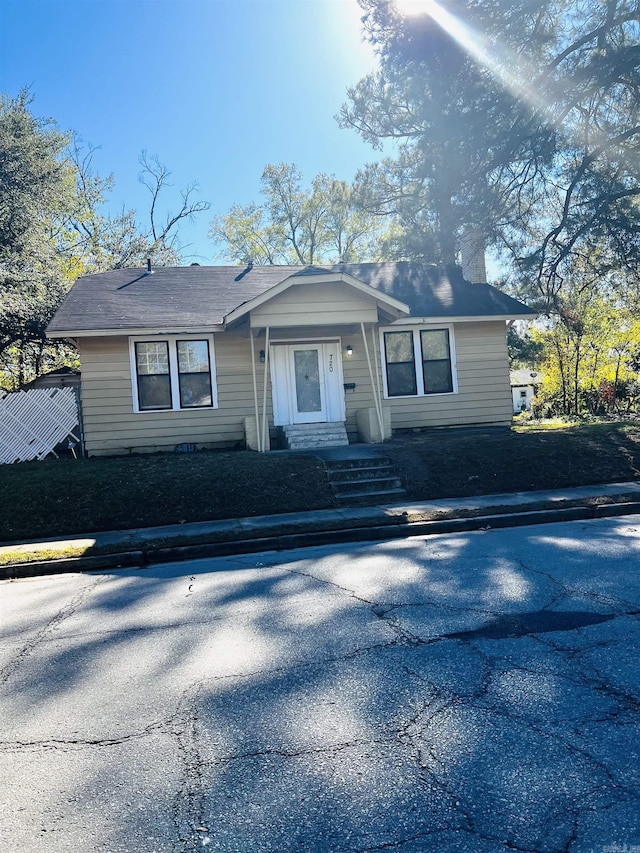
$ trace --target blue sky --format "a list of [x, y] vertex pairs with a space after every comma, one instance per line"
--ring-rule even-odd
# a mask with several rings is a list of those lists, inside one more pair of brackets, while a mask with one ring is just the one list
[[210, 202], [213, 208], [180, 232], [190, 262], [215, 263], [213, 242], [206, 236], [212, 214], [225, 212], [235, 201], [243, 204], [259, 199], [259, 180], [265, 163], [296, 162], [308, 181], [319, 172], [335, 173], [340, 179], [351, 180], [359, 166], [378, 155], [352, 131], [339, 129], [334, 118], [346, 96], [346, 89], [374, 67], [373, 53], [361, 38], [360, 9], [355, 0], [0, 0], [0, 89], [14, 96], [27, 85], [35, 98], [33, 112], [55, 119], [62, 130], [73, 130], [87, 143], [99, 147], [93, 162], [100, 174], [114, 174], [115, 186], [110, 203], [113, 210], [127, 206], [146, 213], [148, 193], [138, 182], [138, 156], [144, 148], [171, 169], [175, 193], [194, 179], [199, 184], [199, 197]]

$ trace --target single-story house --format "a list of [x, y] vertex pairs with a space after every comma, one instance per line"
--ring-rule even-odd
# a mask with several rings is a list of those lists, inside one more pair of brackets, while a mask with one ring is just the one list
[[532, 401], [535, 394], [535, 387], [541, 383], [542, 379], [542, 374], [538, 371], [531, 369], [519, 369], [510, 371], [510, 381], [512, 392], [514, 413], [519, 413], [523, 411], [530, 411], [532, 407]]
[[391, 436], [392, 431], [449, 425], [510, 424], [513, 415], [506, 338], [507, 323], [534, 316], [529, 308], [483, 281], [470, 283], [459, 268], [404, 262], [305, 266], [200, 266], [124, 269], [78, 278], [49, 325], [48, 336], [75, 340], [80, 352], [82, 413], [87, 454], [93, 455], [200, 447], [246, 446], [256, 450], [320, 443], [378, 442]]

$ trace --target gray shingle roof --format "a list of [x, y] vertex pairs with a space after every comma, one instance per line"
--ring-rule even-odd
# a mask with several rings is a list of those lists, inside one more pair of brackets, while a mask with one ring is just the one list
[[535, 316], [536, 312], [489, 284], [472, 284], [463, 279], [461, 268], [453, 267], [448, 269], [434, 265], [406, 262], [351, 264], [337, 265], [331, 268], [341, 270], [377, 289], [409, 305], [412, 317], [448, 317]]
[[157, 267], [150, 276], [145, 269], [122, 269], [79, 278], [57, 311], [48, 328], [49, 334], [55, 337], [56, 333], [122, 331], [137, 329], [166, 329], [205, 328], [221, 324], [229, 313], [292, 275], [320, 275], [330, 271], [346, 273], [376, 289], [409, 305], [413, 317], [450, 317], [533, 316], [529, 308], [487, 284], [469, 284], [456, 267], [448, 271], [434, 265], [395, 262], [391, 263], [341, 264], [322, 267], [282, 266], [256, 266], [247, 270], [237, 266], [209, 266]]

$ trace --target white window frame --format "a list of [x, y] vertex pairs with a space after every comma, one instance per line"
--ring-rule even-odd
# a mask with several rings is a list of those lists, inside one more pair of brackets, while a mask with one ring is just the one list
[[[183, 412], [209, 410], [218, 408], [214, 342], [212, 334], [176, 334], [174, 335], [155, 335], [129, 337], [129, 346], [133, 407], [134, 413], [144, 414], [177, 411]], [[169, 359], [169, 372], [172, 404], [170, 408], [151, 409], [147, 408], [140, 409], [138, 391], [138, 380], [135, 343], [168, 343]], [[180, 397], [177, 346], [177, 341], [207, 341], [209, 354], [209, 371], [211, 386], [212, 404], [205, 406], [181, 406]]]
[[[406, 399], [414, 399], [418, 397], [432, 398], [452, 395], [458, 393], [455, 340], [453, 324], [425, 324], [408, 326], [396, 325], [379, 328], [379, 342], [384, 395], [385, 399], [391, 400]], [[416, 376], [417, 394], [389, 396], [387, 372], [385, 340], [384, 335], [389, 332], [411, 332], [413, 336], [414, 368]], [[424, 393], [424, 379], [421, 341], [420, 336], [420, 331], [436, 331], [439, 330], [448, 330], [452, 386], [452, 391]]]

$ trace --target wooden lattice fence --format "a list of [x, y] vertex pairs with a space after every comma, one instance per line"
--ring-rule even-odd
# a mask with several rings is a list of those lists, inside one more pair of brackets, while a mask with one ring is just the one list
[[11, 463], [19, 461], [41, 460], [51, 453], [55, 454], [54, 448], [69, 436], [77, 443], [77, 436], [79, 420], [76, 392], [73, 388], [39, 388], [8, 394], [0, 399], [0, 463]]

